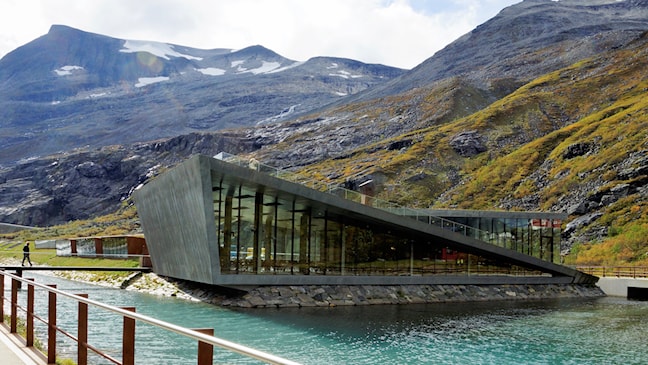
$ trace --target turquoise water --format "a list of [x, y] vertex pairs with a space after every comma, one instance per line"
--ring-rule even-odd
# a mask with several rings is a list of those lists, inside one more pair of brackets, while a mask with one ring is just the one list
[[[648, 363], [648, 302], [629, 301], [619, 298], [605, 298], [584, 301], [568, 300], [391, 306], [233, 310], [206, 304], [80, 284], [53, 278], [36, 276], [39, 283], [57, 283], [61, 289], [69, 289], [74, 293], [88, 293], [90, 298], [119, 306], [135, 306], [140, 313], [190, 328], [214, 328], [216, 336], [306, 364], [644, 364]], [[197, 343], [154, 328], [145, 324], [138, 324], [136, 331], [136, 362], [150, 364], [195, 364]], [[120, 357], [121, 319], [91, 308], [89, 342]], [[76, 305], [60, 300], [58, 306], [58, 321], [60, 326], [75, 327]], [[256, 364], [256, 361], [215, 349], [215, 364]], [[60, 338], [61, 356], [75, 359], [75, 348]], [[109, 362], [93, 357], [90, 362], [96, 364]]]

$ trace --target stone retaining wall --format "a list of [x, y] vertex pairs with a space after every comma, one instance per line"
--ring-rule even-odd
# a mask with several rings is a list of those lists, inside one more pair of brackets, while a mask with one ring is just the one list
[[441, 285], [353, 286], [340, 285], [330, 286], [274, 286], [257, 288], [240, 297], [220, 298], [216, 304], [225, 306], [249, 308], [278, 307], [321, 307], [340, 306], [430, 303], [511, 300], [566, 298], [581, 298], [602, 297], [606, 295], [597, 287], [571, 284], [564, 285], [552, 284], [539, 285]]

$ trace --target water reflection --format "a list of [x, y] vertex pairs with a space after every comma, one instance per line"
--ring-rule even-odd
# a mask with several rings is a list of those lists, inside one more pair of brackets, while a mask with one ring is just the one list
[[[86, 292], [93, 299], [118, 306], [135, 306], [137, 312], [190, 328], [214, 328], [216, 336], [306, 364], [611, 364], [648, 364], [648, 351], [645, 347], [648, 336], [648, 302], [635, 302], [614, 298], [590, 300], [559, 300], [526, 302], [456, 303], [420, 305], [316, 308], [298, 308], [233, 310], [206, 304], [81, 284], [54, 278], [36, 278], [39, 283], [58, 283], [59, 287], [77, 293]], [[136, 363], [175, 364], [195, 364], [197, 343], [139, 323], [136, 330]], [[103, 344], [118, 355], [120, 351], [121, 320], [91, 308], [90, 342]], [[254, 360], [216, 349], [215, 364], [257, 364]], [[58, 323], [74, 322], [76, 307], [60, 301]], [[65, 353], [74, 359], [76, 349], [70, 346]]]

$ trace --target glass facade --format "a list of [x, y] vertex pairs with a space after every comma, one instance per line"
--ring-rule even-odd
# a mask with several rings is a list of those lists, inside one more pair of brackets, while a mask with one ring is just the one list
[[[325, 205], [293, 197], [284, 193], [269, 191], [262, 187], [250, 187], [243, 184], [225, 183], [221, 181], [212, 187], [213, 207], [217, 241], [222, 274], [281, 275], [372, 275], [416, 276], [453, 274], [466, 275], [492, 274], [504, 275], [541, 275], [541, 273], [465, 252], [459, 251], [451, 246], [452, 242], [429, 241], [429, 237], [408, 231], [396, 231], [370, 222], [351, 218], [345, 215], [331, 213]], [[497, 240], [502, 246], [522, 252], [536, 252], [542, 256], [550, 257], [554, 254], [553, 245], [543, 241], [544, 234], [531, 228], [528, 220], [511, 219], [501, 220], [482, 218], [471, 219], [450, 224], [455, 229], [461, 229], [476, 235], [479, 229], [468, 229], [474, 225], [480, 229], [489, 228], [493, 240]]]
[[128, 237], [124, 236], [118, 237], [93, 237], [81, 238], [70, 240], [56, 240], [56, 250], [57, 256], [72, 256], [77, 255], [81, 257], [104, 257], [121, 259], [125, 259], [129, 257], [128, 246]]
[[444, 217], [444, 219], [476, 229], [472, 231], [472, 236], [500, 247], [509, 249], [550, 262], [557, 263], [561, 261], [560, 251], [561, 229], [562, 220], [556, 219], [514, 218], [474, 217]]

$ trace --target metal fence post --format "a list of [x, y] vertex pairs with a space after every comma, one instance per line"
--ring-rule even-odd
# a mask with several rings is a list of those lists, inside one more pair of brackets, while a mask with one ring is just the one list
[[[197, 365], [213, 365], [213, 345], [209, 344], [199, 341], [198, 346], [198, 354]], [[214, 333], [214, 329], [194, 329], [195, 331], [212, 336]]]
[[[123, 317], [122, 354], [122, 365], [135, 365], [135, 328], [136, 324], [136, 320], [125, 316]], [[125, 307], [121, 308], [132, 312], [136, 311], [136, 307]]]
[[[77, 343], [78, 350], [78, 354], [77, 365], [87, 365], [88, 342], [88, 304], [78, 301], [78, 345]], [[88, 298], [88, 294], [76, 294], [79, 296], [84, 298]]]
[[13, 278], [12, 277], [11, 292], [11, 308], [10, 329], [10, 333], [17, 333], [17, 313], [18, 289], [19, 281]]
[[[26, 325], [26, 346], [31, 348], [34, 344], [34, 285], [31, 283], [27, 283], [27, 302]], [[28, 281], [34, 281], [34, 278], [29, 278]]]
[[0, 323], [4, 323], [4, 295], [5, 279], [4, 270], [0, 270]]
[[[48, 364], [55, 364], [56, 360], [56, 334], [57, 330], [56, 325], [56, 293], [50, 291], [48, 295], [48, 337], [47, 341], [48, 345], [47, 350], [47, 360]], [[53, 285], [47, 285], [50, 287], [56, 289], [57, 285], [51, 284]]]

